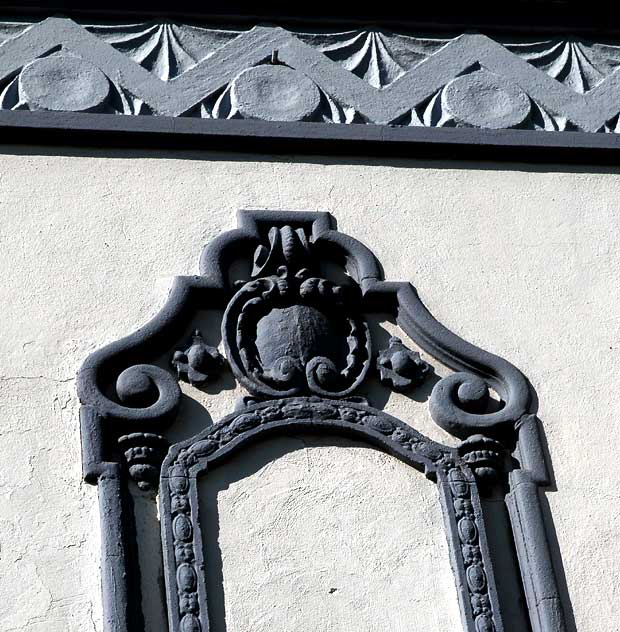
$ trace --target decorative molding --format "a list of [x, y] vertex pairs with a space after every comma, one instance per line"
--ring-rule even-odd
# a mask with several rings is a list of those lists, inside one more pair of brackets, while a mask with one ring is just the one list
[[425, 473], [449, 491], [449, 495], [441, 496], [446, 519], [456, 527], [448, 535], [451, 552], [462, 570], [459, 579], [466, 587], [464, 616], [467, 630], [502, 631], [503, 627], [493, 578], [484, 568], [492, 568], [489, 549], [483, 539], [484, 529], [482, 511], [471, 472], [466, 464], [457, 457], [455, 451], [431, 441], [402, 422], [364, 404], [312, 398], [288, 398], [250, 406], [242, 412], [233, 414], [191, 440], [174, 447], [163, 466], [161, 496], [163, 537], [167, 557], [165, 561], [169, 599], [171, 630], [209, 630], [208, 599], [204, 574], [199, 571], [207, 563], [203, 557], [201, 527], [198, 519], [197, 490], [198, 479], [247, 444], [265, 435], [308, 431], [337, 433], [354, 437], [375, 445]]
[[454, 127], [496, 131], [505, 129], [616, 134], [620, 110], [620, 44], [563, 36], [532, 39], [475, 33], [448, 37], [444, 34], [419, 36], [380, 29], [313, 33], [268, 26], [222, 29], [167, 21], [113, 25], [81, 24], [70, 18], [51, 17], [34, 23], [5, 22], [0, 25], [0, 109], [14, 111], [95, 113], [124, 116], [263, 121], [268, 123], [307, 122], [353, 126], [383, 126], [389, 129]]
[[[338, 434], [359, 439], [402, 460], [437, 483], [465, 631], [498, 632], [528, 628], [535, 632], [563, 632], [559, 592], [540, 508], [539, 487], [548, 484], [539, 428], [529, 382], [513, 365], [460, 339], [435, 320], [408, 282], [384, 282], [379, 262], [365, 245], [337, 231], [334, 218], [329, 213], [257, 211], [240, 211], [238, 228], [218, 237], [203, 249], [199, 276], [178, 277], [163, 311], [137, 332], [91, 355], [78, 374], [85, 480], [98, 485], [102, 512], [104, 614], [107, 632], [128, 632], [140, 629], [140, 599], [135, 596], [138, 571], [132, 552], [131, 479], [147, 492], [155, 486], [168, 426], [178, 417], [181, 396], [176, 378], [161, 365], [167, 365], [192, 381], [201, 381], [223, 366], [217, 351], [196, 334], [187, 348], [187, 333], [196, 330], [197, 313], [207, 305], [221, 313], [222, 344], [235, 379], [250, 393], [239, 409], [188, 441], [172, 446], [161, 469], [160, 508], [170, 632], [208, 631], [208, 607], [196, 491], [200, 478], [256, 441], [276, 435], [305, 432]], [[376, 409], [361, 396], [374, 370], [391, 389], [414, 388], [429, 372], [435, 360], [455, 371], [435, 384], [428, 403], [433, 421], [463, 441], [455, 449], [429, 440], [407, 424]], [[366, 317], [387, 312], [426, 355], [424, 360], [393, 337], [388, 348], [376, 355]], [[515, 594], [502, 594], [502, 573], [515, 572], [508, 585], [522, 585], [528, 608], [512, 607], [508, 623], [503, 604], [515, 602]], [[507, 531], [502, 537], [513, 538], [518, 557], [494, 550], [486, 535], [488, 528]], [[505, 502], [510, 523], [486, 524], [484, 502]], [[231, 265], [244, 260], [248, 273], [235, 280]]]

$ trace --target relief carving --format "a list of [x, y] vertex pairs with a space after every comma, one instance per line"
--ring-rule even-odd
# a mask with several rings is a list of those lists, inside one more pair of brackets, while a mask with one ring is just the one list
[[429, 364], [422, 360], [419, 353], [412, 351], [406, 347], [398, 337], [390, 337], [389, 347], [381, 352], [377, 359], [377, 368], [379, 372], [381, 382], [398, 392], [403, 392], [414, 386], [422, 384], [432, 370]]
[[[252, 395], [282, 397], [310, 393], [325, 396], [340, 397], [350, 394], [363, 380], [370, 366], [371, 344], [367, 323], [357, 314], [360, 296], [359, 288], [355, 285], [341, 286], [314, 274], [311, 247], [302, 231], [286, 226], [271, 229], [269, 251], [264, 247], [257, 252], [252, 279], [239, 289], [228, 305], [222, 326], [224, 344], [234, 374]], [[263, 275], [275, 269], [275, 274]]]
[[[408, 282], [384, 282], [380, 265], [366, 246], [337, 231], [333, 217], [326, 213], [240, 211], [238, 228], [215, 239], [203, 250], [199, 276], [179, 277], [161, 314], [138, 332], [93, 354], [78, 374], [85, 479], [101, 487], [103, 553], [115, 561], [102, 567], [108, 632], [129, 632], [127, 612], [141, 605], [133, 596], [137, 574], [126, 519], [130, 478], [143, 490], [152, 491], [160, 480], [159, 499], [170, 632], [208, 631], [208, 601], [196, 490], [197, 480], [259, 438], [307, 432], [336, 434], [356, 438], [403, 461], [437, 483], [466, 632], [504, 632], [504, 618], [493, 562], [494, 551], [487, 543], [483, 501], [501, 502], [516, 473], [531, 483], [522, 485], [507, 508], [513, 528], [520, 572], [525, 578], [550, 564], [544, 530], [535, 531], [535, 542], [521, 536], [523, 520], [538, 515], [538, 485], [545, 481], [530, 385], [515, 366], [458, 338], [433, 318]], [[195, 329], [196, 313], [207, 304], [220, 312], [222, 341], [230, 371], [248, 394], [241, 408], [184, 442], [172, 446], [164, 460], [167, 428], [177, 416], [182, 398], [177, 379], [160, 365], [165, 364], [180, 378], [199, 385], [218, 376], [227, 362]], [[423, 383], [432, 372], [434, 359], [455, 371], [436, 382], [428, 402], [432, 419], [462, 442], [453, 448], [428, 439], [410, 425], [378, 409], [358, 394], [375, 369], [385, 387], [401, 392]], [[387, 347], [374, 356], [368, 317], [388, 311], [405, 334], [426, 353], [429, 363], [394, 336]], [[525, 620], [551, 621], [558, 609], [549, 599], [541, 601], [537, 582], [524, 583], [529, 609], [520, 615]], [[231, 279], [231, 263], [240, 259], [247, 264], [240, 280]], [[557, 590], [552, 582], [544, 585], [547, 592]], [[184, 337], [194, 329], [190, 343]]]
[[0, 23], [5, 71], [0, 76], [0, 109], [222, 119], [241, 119], [271, 122], [314, 122], [327, 124], [438, 127], [462, 127], [618, 133], [619, 89], [614, 75], [620, 59], [618, 43], [570, 37], [559, 31], [556, 37], [534, 41], [515, 36], [466, 32], [448, 36], [442, 31], [429, 35], [394, 32], [379, 28], [338, 32], [299, 32], [275, 26], [229, 29], [164, 21], [135, 24], [81, 24], [69, 18], [52, 17], [32, 24]]
[[217, 378], [226, 365], [226, 361], [216, 348], [206, 344], [201, 333], [198, 329], [193, 334], [191, 343], [188, 348], [183, 351], [179, 350], [175, 351], [171, 363], [175, 368], [179, 377], [184, 376], [190, 384], [195, 384], [199, 385], [211, 380]]

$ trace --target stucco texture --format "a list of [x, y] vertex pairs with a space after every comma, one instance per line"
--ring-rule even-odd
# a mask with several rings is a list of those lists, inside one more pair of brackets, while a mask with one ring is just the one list
[[[550, 533], [562, 589], [569, 596], [568, 627], [583, 632], [618, 629], [620, 543], [618, 438], [620, 354], [620, 251], [618, 246], [620, 170], [473, 163], [243, 156], [217, 153], [161, 153], [4, 147], [0, 155], [0, 303], [4, 306], [0, 329], [0, 496], [0, 628], [5, 632], [92, 632], [101, 630], [97, 491], [81, 482], [75, 373], [89, 352], [138, 328], [163, 305], [173, 275], [196, 273], [201, 246], [233, 226], [238, 208], [326, 210], [336, 215], [340, 229], [372, 247], [391, 280], [411, 280], [434, 315], [461, 336], [512, 361], [528, 376], [537, 392], [554, 474], [554, 485], [547, 493]], [[373, 602], [394, 630], [457, 631], [460, 626], [439, 511], [433, 501], [433, 485], [395, 460], [353, 443], [342, 445], [310, 438], [256, 452], [244, 471], [223, 470], [204, 492], [215, 500], [210, 509], [219, 513], [220, 537], [214, 545], [220, 551], [228, 631], [277, 629], [272, 610], [281, 606], [290, 630], [384, 630], [373, 618]], [[228, 381], [220, 397], [201, 396], [195, 410], [182, 410], [192, 422], [177, 437], [197, 432], [204, 424], [229, 412], [241, 391]], [[426, 402], [394, 395], [383, 406], [435, 440], [451, 441], [429, 418]], [[147, 628], [156, 632], [160, 614], [155, 601], [148, 607]], [[148, 544], [156, 552], [157, 535]], [[296, 549], [291, 534], [304, 545]]]

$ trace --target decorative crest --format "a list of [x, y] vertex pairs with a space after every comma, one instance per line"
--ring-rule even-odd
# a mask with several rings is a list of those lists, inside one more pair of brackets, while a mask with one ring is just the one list
[[252, 394], [270, 397], [285, 397], [308, 393], [330, 397], [340, 397], [350, 394], [363, 380], [370, 366], [371, 342], [367, 324], [359, 314], [360, 290], [357, 284], [340, 285], [312, 273], [318, 266], [304, 231], [287, 225], [280, 228], [274, 227], [269, 231], [269, 248], [259, 245], [254, 258], [253, 279], [242, 285], [228, 305], [222, 325], [224, 345], [235, 376]]

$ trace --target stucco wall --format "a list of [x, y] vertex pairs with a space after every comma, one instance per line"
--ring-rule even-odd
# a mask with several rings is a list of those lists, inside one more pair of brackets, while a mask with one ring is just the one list
[[[618, 391], [620, 332], [620, 260], [617, 211], [620, 188], [619, 170], [383, 160], [260, 158], [241, 155], [80, 151], [4, 147], [0, 156], [0, 302], [3, 306], [0, 333], [0, 437], [0, 626], [4, 632], [72, 632], [101, 629], [98, 565], [99, 532], [95, 490], [81, 483], [75, 372], [89, 352], [135, 329], [157, 311], [175, 274], [195, 274], [201, 245], [234, 225], [236, 208], [330, 210], [342, 229], [369, 245], [384, 264], [387, 279], [414, 281], [427, 305], [446, 325], [472, 342], [506, 357], [526, 372], [537, 392], [557, 486], [546, 495], [554, 526], [551, 536], [564, 560], [559, 583], [566, 583], [572, 603], [568, 618], [581, 632], [618, 629], [620, 538], [616, 421], [620, 411]], [[447, 559], [432, 565], [418, 552], [430, 542], [444, 547], [438, 513], [416, 514], [416, 502], [386, 509], [395, 482], [408, 483], [421, 499], [433, 491], [422, 477], [411, 482], [392, 462], [379, 463], [375, 454], [368, 465], [368, 477], [386, 468], [390, 474], [372, 484], [358, 521], [378, 512], [410, 541], [412, 576], [427, 568], [442, 597], [453, 591]], [[272, 485], [294, 498], [294, 484], [321, 491], [309, 468], [305, 472], [299, 457], [308, 451], [337, 480], [346, 483], [359, 466], [359, 448], [320, 445], [285, 453], [265, 479], [260, 468], [245, 481], [245, 493]], [[448, 441], [427, 415], [425, 403], [394, 396], [385, 407], [433, 438]], [[435, 623], [427, 603], [414, 621], [410, 602], [398, 630], [458, 630], [458, 614], [448, 608]], [[239, 392], [229, 384], [221, 397], [200, 399], [212, 420], [228, 412]], [[233, 582], [240, 563], [234, 559], [235, 537], [228, 532], [222, 543], [224, 581]], [[217, 499], [223, 525], [233, 523], [241, 487], [231, 487]], [[368, 555], [378, 537], [380, 554], [397, 555], [400, 545], [381, 534], [379, 522], [366, 533]], [[393, 598], [384, 568], [374, 576], [374, 598], [383, 605]], [[321, 498], [323, 511], [338, 510], [347, 530], [352, 528], [338, 494]], [[321, 539], [320, 512], [310, 513], [309, 538]], [[348, 568], [353, 588], [364, 588], [357, 560]], [[409, 520], [428, 523], [429, 533], [405, 528]], [[269, 582], [272, 600], [283, 595], [281, 583]], [[268, 540], [301, 527], [284, 523]], [[367, 617], [360, 615], [358, 630], [374, 630]], [[329, 560], [329, 546], [309, 546]], [[365, 554], [364, 542], [355, 543], [356, 557]], [[326, 596], [308, 606], [324, 610]], [[193, 421], [196, 432], [205, 419], [197, 413]], [[261, 613], [257, 602], [244, 617]], [[342, 619], [335, 618], [332, 630], [342, 630]]]

